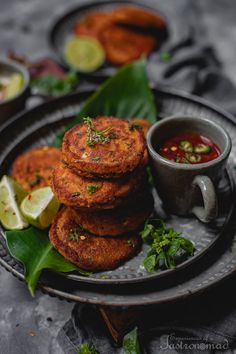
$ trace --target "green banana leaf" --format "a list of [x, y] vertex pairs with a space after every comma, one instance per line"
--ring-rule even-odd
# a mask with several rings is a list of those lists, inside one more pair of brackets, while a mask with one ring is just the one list
[[49, 269], [58, 272], [65, 272], [78, 271], [84, 275], [89, 275], [90, 273], [79, 269], [74, 265], [64, 259], [54, 248], [47, 237], [46, 233], [31, 226], [29, 229], [8, 231], [6, 233], [7, 244], [11, 255], [22, 263], [24, 267], [24, 271], [25, 279], [28, 285], [29, 290], [32, 296], [34, 295], [36, 286], [39, 278], [44, 269]]
[[118, 70], [113, 76], [108, 79], [86, 100], [77, 116], [72, 120], [63, 133], [57, 135], [53, 145], [58, 147], [61, 145], [64, 132], [77, 124], [82, 122], [82, 118], [89, 116], [94, 117], [101, 115], [109, 116], [110, 115], [122, 118], [133, 118], [133, 117], [146, 119], [151, 123], [155, 123], [157, 114], [152, 90], [150, 89], [145, 67], [146, 63], [145, 59], [142, 59], [125, 66]]

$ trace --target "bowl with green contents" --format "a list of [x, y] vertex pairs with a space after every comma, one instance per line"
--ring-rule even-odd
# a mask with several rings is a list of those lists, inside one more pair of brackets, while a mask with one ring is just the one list
[[30, 90], [29, 87], [29, 80], [30, 82], [29, 74], [26, 68], [21, 65], [9, 60], [0, 58], [0, 124], [7, 120], [11, 116], [24, 109], [26, 100], [29, 95]]

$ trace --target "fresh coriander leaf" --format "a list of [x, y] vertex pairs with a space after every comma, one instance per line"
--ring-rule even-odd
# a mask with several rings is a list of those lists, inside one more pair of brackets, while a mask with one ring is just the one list
[[72, 192], [72, 197], [75, 197], [80, 196], [81, 193], [79, 192], [74, 192], [73, 194]]
[[123, 340], [122, 349], [123, 347], [124, 354], [141, 354], [141, 350], [138, 338], [138, 330], [136, 326], [133, 330], [124, 336]]
[[30, 85], [32, 89], [38, 92], [52, 96], [58, 96], [63, 95], [70, 92], [76, 87], [78, 83], [78, 79], [76, 73], [72, 72], [68, 73], [63, 79], [57, 77], [53, 75], [44, 75], [36, 79], [31, 80], [31, 84]]
[[155, 254], [151, 254], [153, 255], [147, 256], [144, 260], [144, 266], [147, 271], [151, 273], [152, 272], [155, 270], [156, 264], [156, 260], [157, 256]]
[[72, 228], [74, 229], [70, 229], [69, 234], [69, 240], [74, 241], [79, 241], [79, 236], [78, 232], [76, 228]]
[[24, 266], [24, 275], [31, 295], [34, 295], [36, 286], [39, 278], [44, 269], [49, 269], [58, 272], [66, 272], [77, 271], [86, 276], [92, 274], [90, 273], [79, 269], [74, 265], [63, 258], [54, 248], [44, 231], [31, 227], [25, 230], [15, 231], [7, 231], [6, 233], [7, 245], [12, 256], [21, 262]]
[[100, 189], [100, 186], [92, 185], [88, 185], [87, 184], [86, 189], [88, 193], [88, 194], [92, 195], [93, 194], [99, 189]]
[[87, 124], [87, 139], [86, 141], [87, 145], [93, 146], [97, 144], [105, 144], [110, 142], [110, 140], [115, 138], [114, 134], [113, 133], [109, 131], [113, 128], [111, 126], [102, 131], [98, 131], [94, 126], [91, 118], [89, 117], [85, 118], [83, 118], [84, 123]]
[[153, 225], [148, 223], [147, 221], [144, 226], [144, 228], [140, 233], [141, 236], [144, 242], [149, 243], [151, 243], [153, 240], [153, 235], [154, 227]]
[[160, 269], [164, 269], [173, 268], [184, 261], [190, 257], [194, 255], [195, 248], [192, 242], [184, 237], [180, 237], [181, 233], [176, 231], [172, 228], [168, 228], [164, 222], [160, 220], [154, 220], [150, 222], [146, 222], [144, 229], [140, 233], [141, 236], [144, 242], [148, 243], [150, 246], [150, 250], [144, 260], [144, 265], [145, 269], [149, 272]]
[[77, 354], [101, 354], [97, 350], [93, 344], [84, 343], [83, 345], [82, 343], [79, 349]]

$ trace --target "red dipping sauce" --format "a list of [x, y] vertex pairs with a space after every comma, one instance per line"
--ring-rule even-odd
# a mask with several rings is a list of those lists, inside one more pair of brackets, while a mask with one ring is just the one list
[[196, 133], [183, 133], [168, 139], [164, 144], [159, 147], [158, 152], [160, 155], [167, 159], [175, 162], [180, 163], [194, 164], [203, 163], [213, 160], [218, 157], [221, 153], [219, 148], [213, 141], [206, 137]]

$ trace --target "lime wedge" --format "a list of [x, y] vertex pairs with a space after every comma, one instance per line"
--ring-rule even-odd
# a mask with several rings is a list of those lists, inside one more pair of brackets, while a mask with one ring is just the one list
[[105, 53], [103, 48], [99, 42], [96, 39], [84, 36], [77, 36], [73, 37], [66, 43], [64, 51], [64, 56], [67, 63], [73, 68], [80, 71], [85, 72], [90, 72], [94, 71], [100, 67], [103, 63], [105, 59]]
[[23, 78], [21, 74], [16, 73], [11, 76], [10, 81], [6, 88], [5, 93], [5, 98], [7, 99], [15, 96], [20, 92], [23, 87], [24, 82]]
[[27, 221], [31, 224], [41, 229], [48, 228], [58, 211], [60, 206], [59, 202], [54, 195], [50, 187], [43, 187], [35, 190], [31, 193], [25, 197], [21, 204], [21, 211]]
[[0, 220], [5, 229], [11, 230], [18, 229], [25, 229], [28, 225], [21, 214], [18, 206], [27, 193], [24, 191], [20, 185], [7, 176], [3, 176], [0, 183]]

